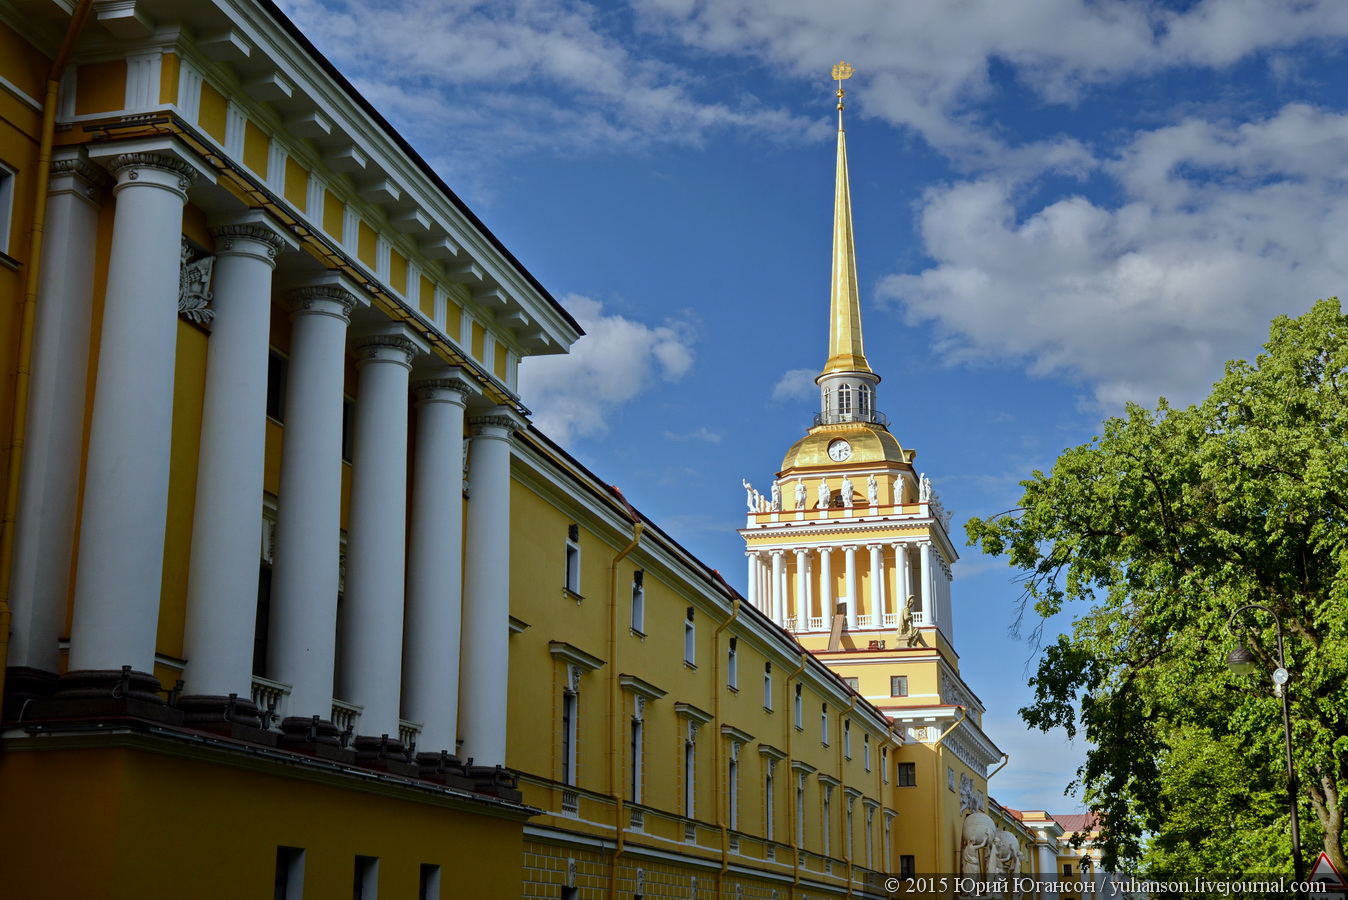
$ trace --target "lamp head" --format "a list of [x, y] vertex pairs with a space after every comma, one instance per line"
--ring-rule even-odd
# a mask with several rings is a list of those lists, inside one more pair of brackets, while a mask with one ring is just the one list
[[1228, 654], [1227, 666], [1234, 674], [1243, 676], [1255, 674], [1259, 667], [1258, 659], [1241, 643]]

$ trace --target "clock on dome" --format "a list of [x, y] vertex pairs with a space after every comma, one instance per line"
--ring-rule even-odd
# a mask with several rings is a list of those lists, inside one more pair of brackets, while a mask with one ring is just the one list
[[842, 439], [838, 439], [831, 442], [828, 446], [827, 451], [830, 458], [837, 462], [843, 462], [849, 459], [852, 453], [852, 449], [848, 441]]

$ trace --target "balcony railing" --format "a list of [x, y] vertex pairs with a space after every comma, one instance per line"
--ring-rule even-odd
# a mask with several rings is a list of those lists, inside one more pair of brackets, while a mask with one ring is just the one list
[[290, 685], [255, 676], [252, 680], [251, 698], [266, 718], [265, 726], [269, 728], [278, 728], [281, 720], [286, 716], [288, 701], [291, 689]]
[[885, 415], [875, 411], [866, 413], [860, 412], [840, 412], [818, 413], [814, 415], [813, 423], [815, 426], [829, 424], [854, 423], [868, 423], [878, 425], [888, 430], [889, 421]]

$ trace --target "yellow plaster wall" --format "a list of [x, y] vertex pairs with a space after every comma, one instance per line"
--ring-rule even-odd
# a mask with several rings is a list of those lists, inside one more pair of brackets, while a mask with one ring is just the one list
[[360, 260], [372, 268], [376, 266], [377, 244], [377, 234], [373, 228], [364, 221], [359, 221], [357, 232], [357, 255]]
[[291, 156], [286, 159], [284, 186], [284, 198], [300, 210], [304, 210], [307, 200], [307, 191], [309, 174], [305, 168]]
[[224, 94], [215, 89], [210, 83], [203, 81], [200, 90], [200, 100], [198, 114], [198, 123], [203, 130], [217, 141], [223, 144], [226, 132], [228, 101]]
[[[512, 899], [519, 897], [523, 842], [522, 825], [479, 814], [446, 811], [435, 805], [183, 758], [125, 749], [79, 751], [8, 752], [0, 766], [0, 783], [7, 800], [30, 815], [0, 817], [0, 832], [8, 852], [33, 864], [8, 868], [7, 890], [33, 900], [79, 897], [92, 900], [190, 896], [204, 900], [272, 895], [277, 846], [305, 848], [305, 897], [350, 896], [355, 855], [378, 856], [380, 896], [416, 897], [420, 864], [439, 864], [446, 880], [441, 895]], [[51, 817], [43, 828], [32, 815]], [[172, 837], [165, 837], [165, 823], [172, 823]]]
[[265, 131], [251, 121], [246, 121], [245, 126], [243, 160], [244, 165], [258, 175], [266, 176], [270, 143], [270, 139]]
[[160, 76], [161, 86], [159, 102], [165, 104], [171, 104], [176, 103], [178, 92], [178, 83], [180, 72], [180, 59], [176, 53], [165, 53], [161, 59], [161, 72]]
[[114, 111], [124, 109], [127, 75], [127, 65], [124, 59], [84, 64], [79, 66], [76, 82], [75, 115], [85, 115]]

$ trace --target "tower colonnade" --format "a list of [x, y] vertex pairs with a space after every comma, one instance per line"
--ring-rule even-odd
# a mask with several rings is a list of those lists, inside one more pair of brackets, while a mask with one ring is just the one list
[[915, 599], [911, 614], [915, 625], [935, 625], [948, 634], [951, 625], [950, 594], [951, 571], [934, 542], [923, 538], [843, 541], [825, 544], [807, 540], [809, 535], [793, 534], [800, 543], [766, 547], [756, 544], [746, 552], [749, 600], [780, 625], [794, 631], [828, 631], [834, 615], [844, 615], [848, 631], [896, 628], [905, 598], [912, 594]]

